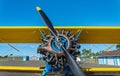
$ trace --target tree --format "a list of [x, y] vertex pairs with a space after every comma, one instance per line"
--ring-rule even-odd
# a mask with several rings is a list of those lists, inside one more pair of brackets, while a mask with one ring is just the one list
[[82, 52], [82, 57], [87, 58], [91, 57], [92, 55], [91, 49], [87, 50], [88, 49], [83, 49]]
[[3, 56], [6, 58], [9, 56], [7, 55]]
[[10, 54], [10, 56], [13, 56], [13, 54]]
[[92, 49], [86, 50], [88, 49], [83, 49], [81, 55], [81, 57], [86, 58], [90, 58], [91, 57], [96, 58], [104, 51], [100, 51], [95, 53], [90, 50]]
[[117, 50], [120, 50], [120, 44], [117, 44], [116, 47]]

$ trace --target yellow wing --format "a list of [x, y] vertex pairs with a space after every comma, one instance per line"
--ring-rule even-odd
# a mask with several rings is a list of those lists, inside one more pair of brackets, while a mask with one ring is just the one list
[[[37, 67], [23, 66], [0, 66], [0, 71], [4, 71], [15, 72], [29, 72], [40, 73], [44, 70], [39, 68], [41, 67]], [[95, 73], [99, 73], [97, 74], [102, 73], [113, 73], [113, 74], [117, 72], [118, 74], [120, 72], [120, 68], [118, 67], [93, 67], [91, 68], [82, 68], [85, 73], [89, 74], [92, 73], [90, 74]], [[114, 70], [113, 71], [113, 69], [114, 69]]]
[[[77, 33], [81, 28], [83, 31], [80, 36], [79, 41], [79, 43], [120, 43], [120, 27], [118, 26], [55, 26], [55, 30], [56, 29], [60, 31], [63, 29], [70, 31], [73, 34], [77, 34]], [[41, 41], [41, 36], [39, 31], [41, 30], [45, 32], [45, 33], [49, 33], [49, 31], [47, 27], [45, 26], [0, 26], [0, 42], [3, 43], [40, 43]]]

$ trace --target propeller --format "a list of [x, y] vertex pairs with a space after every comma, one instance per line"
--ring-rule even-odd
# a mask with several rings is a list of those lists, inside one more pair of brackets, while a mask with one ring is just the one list
[[[62, 42], [60, 45], [63, 50], [64, 53], [66, 57], [67, 61], [69, 61], [69, 63], [68, 63], [72, 71], [75, 76], [85, 76], [85, 75], [82, 70], [82, 69], [76, 62], [71, 55], [65, 48], [62, 44]], [[42, 10], [40, 7], [36, 7], [37, 10], [40, 14], [43, 20], [48, 27], [50, 31], [54, 36], [57, 40], [57, 37], [58, 39], [57, 34], [52, 24], [47, 16]]]
[[40, 7], [36, 7], [36, 8], [39, 12], [43, 20], [46, 24], [48, 27], [48, 28], [50, 31], [54, 36], [55, 37], [57, 37], [57, 34], [53, 27], [52, 23], [51, 22], [46, 15], [42, 10]]

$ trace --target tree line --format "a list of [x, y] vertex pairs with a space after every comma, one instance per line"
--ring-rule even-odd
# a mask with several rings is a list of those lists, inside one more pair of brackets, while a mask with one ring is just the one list
[[[96, 52], [97, 53], [92, 52], [92, 49], [83, 49], [80, 54], [80, 57], [83, 58], [97, 58], [103, 51], [104, 53], [104, 50]], [[120, 44], [116, 44], [115, 48], [116, 46], [116, 50], [120, 50]], [[112, 50], [111, 49], [111, 51], [112, 51]]]

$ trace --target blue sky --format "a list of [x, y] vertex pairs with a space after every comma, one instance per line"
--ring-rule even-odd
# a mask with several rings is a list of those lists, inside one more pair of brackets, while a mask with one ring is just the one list
[[44, 24], [40, 18], [38, 14], [38, 13], [35, 8], [36, 6], [40, 6], [46, 13], [53, 23], [55, 25], [120, 25], [120, 1], [118, 0], [0, 0], [0, 25], [16, 25], [14, 26], [23, 25], [35, 25], [39, 26], [40, 25], [44, 25]]
[[[69, 25], [76, 26], [74, 25], [91, 26], [89, 25], [98, 26], [119, 26], [120, 24], [120, 1], [118, 0], [0, 0], [0, 26], [38, 26], [45, 25], [41, 19], [37, 11], [36, 10], [36, 6], [40, 6], [46, 13], [54, 25], [58, 26], [59, 25]], [[29, 55], [36, 55], [36, 49], [38, 45], [39, 44], [12, 44], [15, 46], [26, 54]], [[19, 55], [23, 54], [21, 52], [20, 54], [12, 49], [6, 44], [0, 44], [0, 50], [3, 50], [0, 54], [5, 53], [6, 55], [5, 50], [8, 54], [10, 53], [14, 53], [15, 55]], [[100, 48], [104, 48], [110, 45], [97, 45], [97, 43], [93, 49], [95, 52], [100, 50]], [[85, 48], [91, 48], [92, 45], [81, 45]], [[99, 47], [99, 49], [94, 48], [96, 47]], [[115, 49], [115, 48], [116, 47], [112, 48]], [[9, 51], [6, 51], [7, 50]]]
[[[15, 56], [39, 56], [41, 55], [37, 54], [37, 51], [36, 51], [39, 44], [16, 44], [12, 43], [11, 45], [15, 47], [19, 50], [21, 51], [19, 52], [18, 52], [9, 46], [8, 44], [4, 43], [5, 44], [0, 44], [0, 56], [3, 56], [13, 54]], [[106, 49], [112, 45], [114, 44], [81, 44], [80, 52], [81, 51], [83, 51], [81, 50], [86, 48], [87, 49], [92, 49], [92, 53], [93, 52], [101, 51]], [[116, 50], [116, 46], [115, 48], [116, 45], [115, 45], [110, 49], [107, 51]]]

